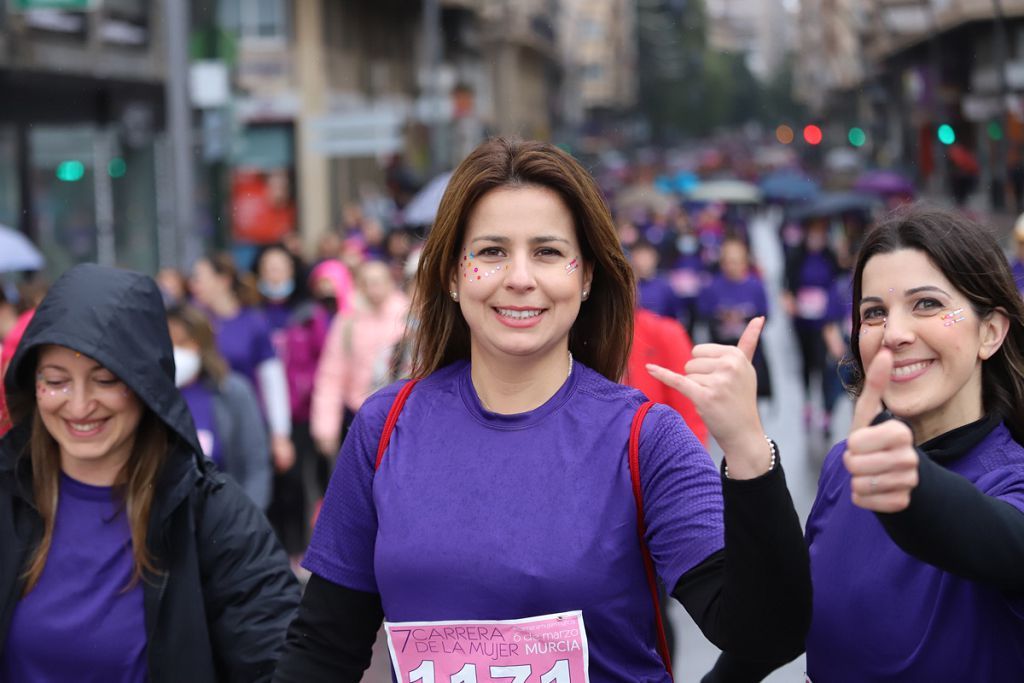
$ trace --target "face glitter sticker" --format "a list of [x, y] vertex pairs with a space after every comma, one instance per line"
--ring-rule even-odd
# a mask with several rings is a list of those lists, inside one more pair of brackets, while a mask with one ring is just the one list
[[461, 263], [464, 279], [471, 282], [476, 281], [480, 281], [485, 278], [489, 278], [501, 271], [509, 268], [508, 264], [499, 264], [484, 272], [474, 259], [476, 258], [476, 252], [465, 250]]
[[957, 323], [965, 321], [966, 318], [962, 315], [964, 309], [961, 307], [950, 312], [942, 316], [944, 327], [950, 327]]
[[578, 268], [578, 259], [574, 258], [565, 266], [566, 273], [569, 275], [573, 274]]
[[65, 382], [63, 386], [58, 388], [53, 387], [47, 384], [42, 374], [37, 374], [36, 378], [37, 384], [37, 396], [44, 396], [55, 397], [59, 394], [70, 395], [71, 387], [70, 382]]

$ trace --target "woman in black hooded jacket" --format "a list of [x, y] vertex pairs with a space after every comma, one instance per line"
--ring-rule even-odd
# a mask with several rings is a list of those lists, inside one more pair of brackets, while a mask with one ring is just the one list
[[15, 427], [0, 442], [0, 683], [29, 680], [214, 682], [269, 680], [299, 596], [297, 584], [265, 518], [237, 487], [202, 458], [189, 410], [175, 386], [173, 356], [162, 302], [156, 284], [145, 275], [81, 264], [59, 279], [38, 309], [4, 378]]

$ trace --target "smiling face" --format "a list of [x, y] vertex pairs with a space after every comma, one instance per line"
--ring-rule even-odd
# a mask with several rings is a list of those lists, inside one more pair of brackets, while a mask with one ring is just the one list
[[978, 318], [966, 296], [957, 290], [925, 254], [912, 248], [872, 256], [865, 264], [862, 277], [862, 295], [859, 308], [861, 323], [858, 340], [863, 365], [866, 369], [883, 346], [893, 351], [894, 365], [889, 385], [883, 396], [886, 407], [894, 414], [909, 421], [919, 443], [957, 427], [979, 419], [982, 415], [982, 363], [998, 350], [1008, 329], [1005, 316], [997, 312], [983, 319]]
[[551, 190], [536, 186], [498, 188], [490, 191], [479, 200], [468, 217], [466, 232], [452, 287], [458, 294], [460, 308], [470, 330], [472, 358], [478, 359], [484, 356], [499, 360], [511, 357], [541, 361], [567, 354], [569, 333], [579, 313], [584, 291], [591, 289], [590, 265], [583, 262], [572, 215], [560, 197]]
[[93, 360], [66, 347], [46, 346], [39, 353], [36, 380], [36, 395], [38, 410], [44, 426], [59, 446], [62, 470], [70, 477], [94, 485], [112, 485], [129, 458], [143, 410], [142, 404], [132, 391], [112, 373]]

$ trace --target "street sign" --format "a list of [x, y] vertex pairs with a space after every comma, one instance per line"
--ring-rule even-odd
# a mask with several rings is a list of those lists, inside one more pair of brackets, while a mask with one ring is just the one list
[[334, 157], [354, 157], [384, 155], [400, 151], [404, 145], [403, 129], [405, 122], [405, 113], [397, 108], [381, 107], [331, 114], [311, 119], [309, 143], [312, 150], [325, 156]]
[[95, 0], [14, 0], [14, 5], [15, 9], [23, 11], [43, 9], [56, 10], [63, 10], [86, 11], [91, 9]]

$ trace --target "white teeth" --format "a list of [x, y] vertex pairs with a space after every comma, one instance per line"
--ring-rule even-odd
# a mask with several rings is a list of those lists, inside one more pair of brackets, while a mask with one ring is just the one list
[[908, 376], [926, 367], [931, 361], [923, 361], [905, 366], [894, 368], [891, 373], [891, 376], [895, 378], [899, 378]]
[[526, 319], [538, 316], [543, 311], [539, 310], [518, 310], [500, 309], [499, 307], [498, 311], [502, 316], [517, 319]]
[[102, 423], [98, 422], [93, 422], [91, 423], [68, 423], [73, 431], [82, 432], [88, 432], [93, 430], [97, 428]]

